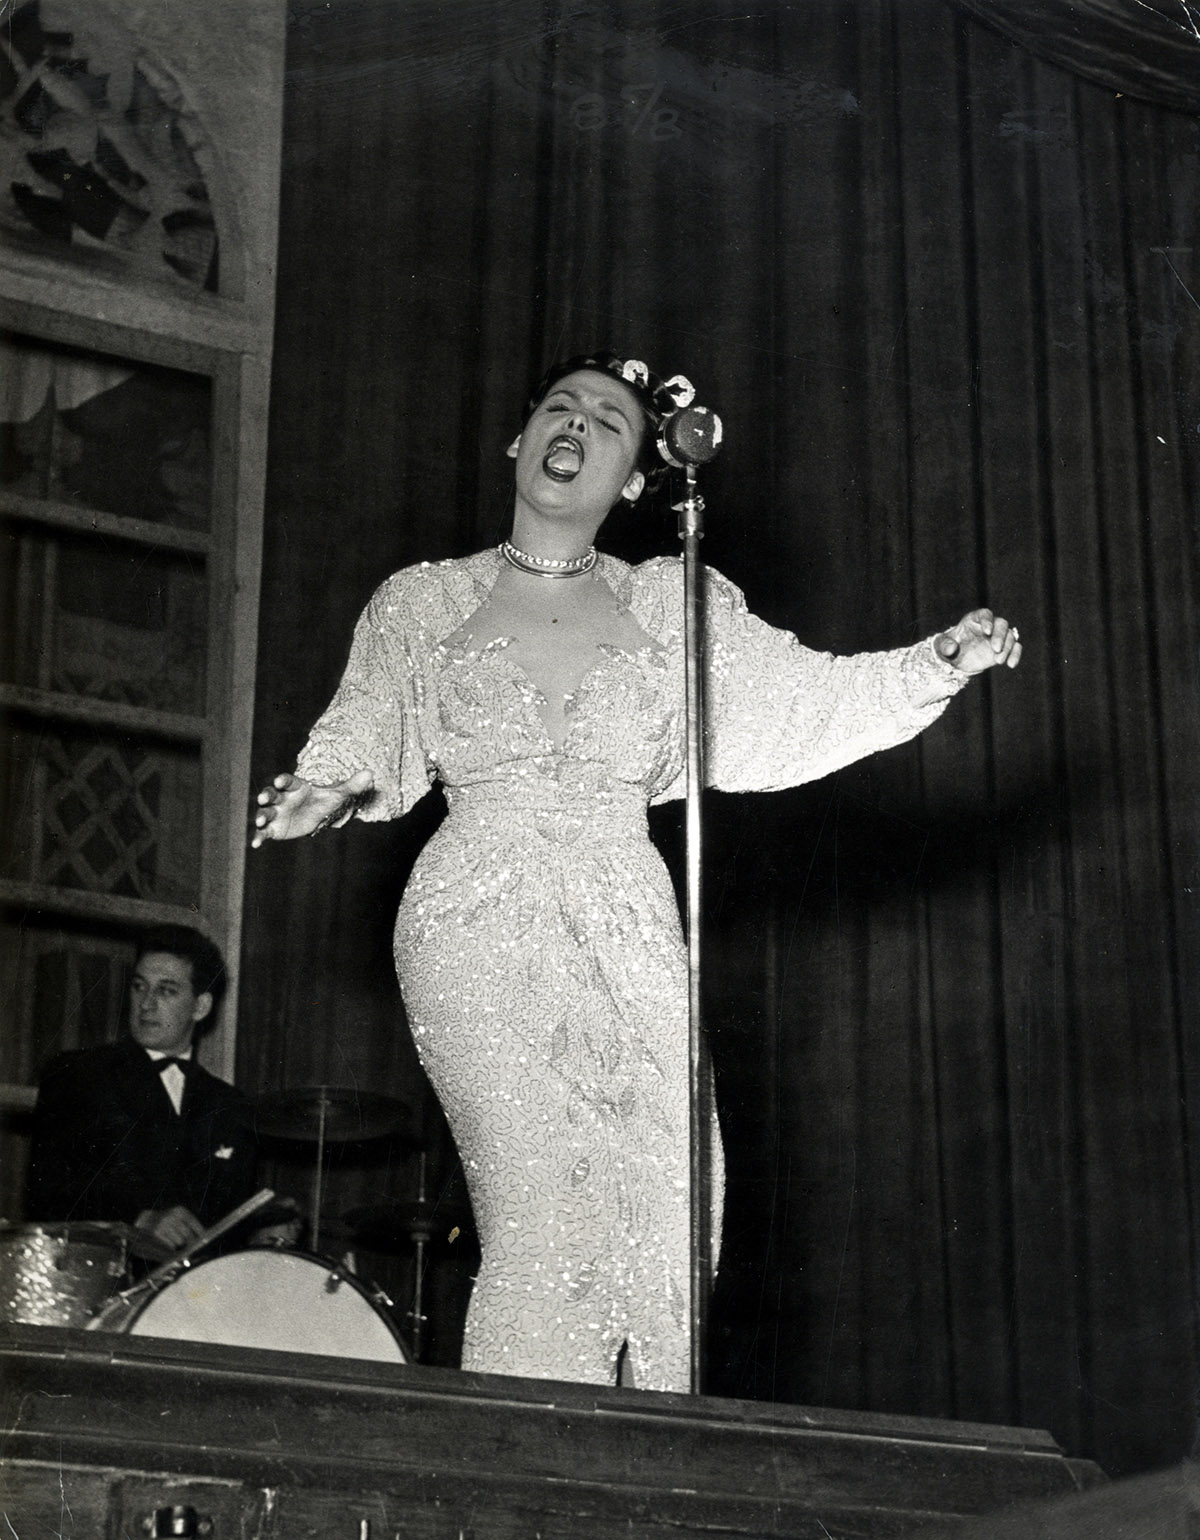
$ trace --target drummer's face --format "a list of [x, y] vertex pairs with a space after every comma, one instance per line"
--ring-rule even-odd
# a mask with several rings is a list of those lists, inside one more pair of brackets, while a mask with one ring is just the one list
[[212, 1011], [212, 997], [208, 992], [195, 993], [190, 960], [167, 953], [147, 953], [136, 964], [131, 984], [130, 1027], [132, 1038], [143, 1047], [170, 1054], [180, 1054], [190, 1046], [196, 1026]]

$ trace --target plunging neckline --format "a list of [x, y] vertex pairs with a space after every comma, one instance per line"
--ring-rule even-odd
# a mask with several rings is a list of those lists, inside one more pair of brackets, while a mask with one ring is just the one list
[[562, 698], [562, 716], [565, 730], [560, 740], [554, 734], [546, 717], [551, 701], [519, 660], [508, 651], [518, 638], [511, 636], [496, 636], [477, 648], [464, 642], [438, 644], [438, 652], [452, 663], [468, 663], [494, 656], [502, 659], [520, 690], [521, 698], [531, 706], [544, 743], [554, 756], [566, 756], [581, 720], [574, 707], [600, 672], [617, 660], [637, 663], [646, 657], [666, 656], [666, 650], [650, 638], [636, 648], [629, 648], [619, 643], [602, 641], [595, 644], [596, 657], [584, 670], [575, 684]]

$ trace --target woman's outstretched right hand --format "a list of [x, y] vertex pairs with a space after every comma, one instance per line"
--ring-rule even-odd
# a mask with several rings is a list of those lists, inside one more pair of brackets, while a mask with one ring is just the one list
[[374, 785], [371, 772], [363, 770], [356, 773], [343, 782], [328, 786], [312, 784], [291, 773], [280, 774], [257, 795], [251, 848], [259, 848], [266, 840], [288, 840], [313, 834], [323, 828], [338, 825], [350, 817], [355, 800]]

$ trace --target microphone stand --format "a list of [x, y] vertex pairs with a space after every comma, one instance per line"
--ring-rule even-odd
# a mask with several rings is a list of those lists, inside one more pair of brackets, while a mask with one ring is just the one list
[[702, 833], [701, 802], [704, 783], [703, 594], [700, 578], [699, 542], [703, 534], [703, 499], [697, 494], [695, 465], [687, 462], [685, 500], [672, 506], [679, 515], [678, 532], [683, 544], [685, 615], [686, 738], [686, 893], [689, 990], [689, 1106], [691, 1250], [690, 1259], [691, 1353], [691, 1392], [698, 1395], [702, 1392], [711, 1264], [711, 1075], [702, 1027], [701, 970], [702, 889]]

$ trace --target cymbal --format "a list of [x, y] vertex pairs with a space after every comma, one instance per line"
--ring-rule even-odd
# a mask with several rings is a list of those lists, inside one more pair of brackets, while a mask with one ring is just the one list
[[388, 1200], [383, 1203], [352, 1209], [342, 1216], [341, 1222], [357, 1244], [379, 1251], [409, 1250], [419, 1237], [434, 1246], [451, 1245], [460, 1240], [469, 1241], [474, 1235], [473, 1222], [469, 1211], [452, 1205], [425, 1201]]
[[354, 1087], [316, 1086], [294, 1088], [264, 1093], [254, 1100], [252, 1112], [253, 1125], [259, 1134], [301, 1140], [318, 1140], [322, 1135], [326, 1141], [343, 1142], [372, 1139], [394, 1133], [402, 1124], [413, 1119], [412, 1110], [399, 1100], [381, 1093], [363, 1091]]
[[149, 1232], [124, 1221], [57, 1221], [27, 1224], [0, 1222], [0, 1238], [11, 1234], [17, 1237], [37, 1232], [70, 1244], [111, 1247], [116, 1253], [125, 1248], [144, 1260], [163, 1261], [175, 1250]]

